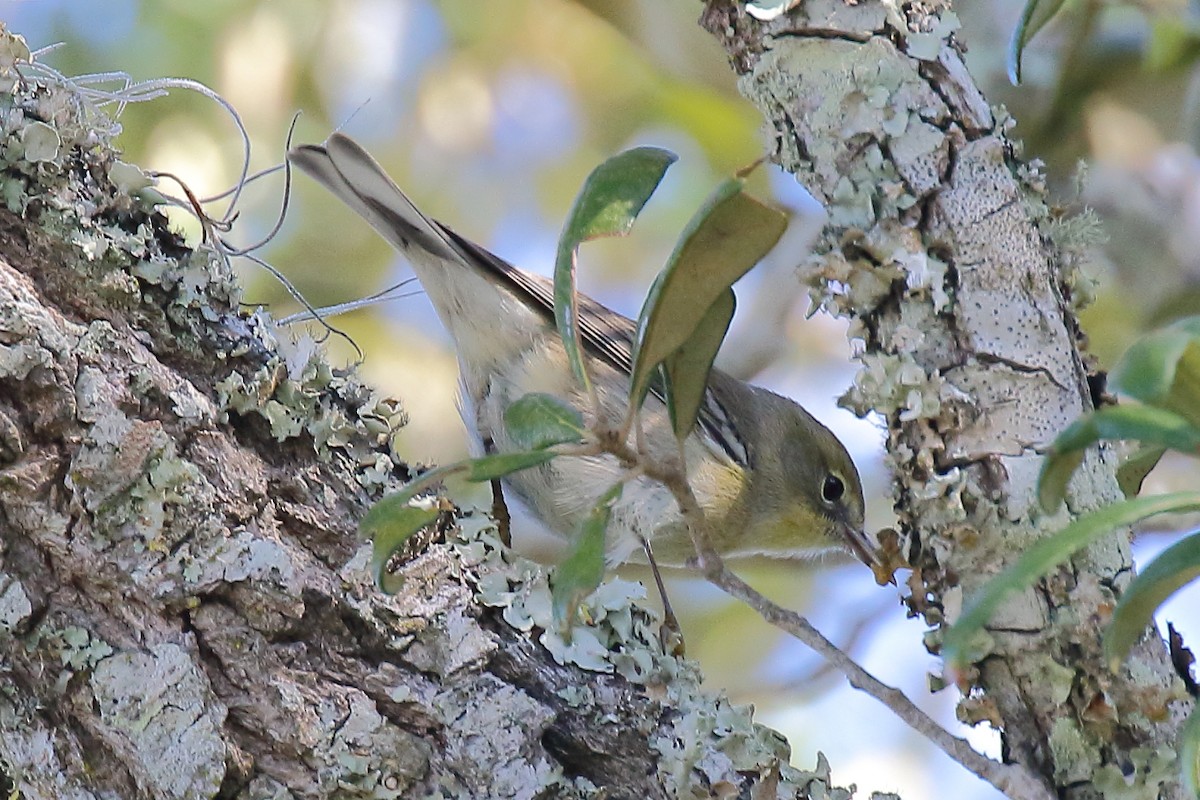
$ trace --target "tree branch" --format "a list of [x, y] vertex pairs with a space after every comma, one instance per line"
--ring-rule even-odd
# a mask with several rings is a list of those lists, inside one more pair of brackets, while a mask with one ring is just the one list
[[[829, 210], [820, 259], [810, 274], [815, 302], [852, 320], [851, 335], [863, 341], [862, 368], [844, 402], [862, 415], [873, 411], [886, 420], [897, 515], [914, 548], [911, 607], [936, 628], [953, 619], [963, 600], [1028, 544], [1065, 525], [1065, 515], [1045, 517], [1034, 491], [1041, 460], [1036, 450], [1092, 404], [1074, 302], [1079, 253], [1054, 241], [1053, 215], [1037, 167], [1021, 160], [1004, 114], [990, 109], [964, 67], [948, 2], [913, 4], [809, 0], [770, 21], [757, 21], [731, 0], [709, 0], [700, 22], [724, 46], [740, 79], [739, 88], [762, 112], [780, 164], [795, 175]], [[1169, 765], [1179, 724], [1190, 704], [1157, 636], [1148, 638], [1119, 674], [1110, 674], [1100, 652], [1098, 631], [1132, 571], [1127, 533], [1087, 550], [1043, 586], [1005, 606], [962, 687], [972, 692], [959, 706], [962, 719], [991, 722], [1001, 730], [1005, 762], [1024, 765], [1066, 797], [1093, 797], [1130, 782], [1146, 796], [1183, 797]], [[1071, 485], [1073, 509], [1083, 511], [1119, 498], [1111, 453], [1091, 455]]]
[[876, 699], [915, 731], [933, 743], [953, 760], [1015, 800], [1054, 800], [1055, 796], [1048, 786], [1022, 765], [1001, 764], [981, 755], [967, 741], [952, 735], [921, 710], [902, 692], [881, 682], [829, 640], [802, 615], [778, 605], [764, 596], [727, 569], [721, 556], [713, 547], [707, 535], [708, 527], [706, 516], [689, 483], [680, 458], [679, 464], [657, 464], [616, 438], [604, 440], [605, 450], [667, 488], [672, 494], [688, 527], [696, 553], [695, 565], [708, 581], [757, 611], [766, 622], [793, 636], [823, 658], [844, 676], [852, 686]]
[[[655, 620], [629, 602], [641, 587], [608, 583], [591, 602], [592, 624], [565, 642], [550, 625], [550, 591], [542, 568], [514, 556], [470, 518], [465, 533], [442, 530], [396, 569], [405, 589], [393, 597], [376, 592], [355, 526], [369, 503], [410, 476], [389, 445], [403, 415], [398, 406], [312, 353], [315, 348], [282, 341], [268, 316], [244, 311], [230, 265], [209, 249], [189, 249], [151, 206], [112, 178], [119, 169], [101, 117], [85, 98], [46, 71], [17, 76], [0, 68], [13, 89], [5, 115], [0, 222], [0, 786], [10, 781], [22, 797], [258, 798], [279, 796], [644, 797], [743, 795], [849, 797], [833, 785], [824, 759], [812, 773], [794, 769], [781, 736], [753, 723], [749, 710], [703, 692], [695, 666], [661, 654]], [[0, 27], [0, 53], [17, 51], [21, 42]]]

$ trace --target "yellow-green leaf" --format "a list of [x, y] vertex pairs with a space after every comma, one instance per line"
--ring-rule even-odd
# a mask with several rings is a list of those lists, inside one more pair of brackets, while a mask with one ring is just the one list
[[501, 453], [470, 459], [464, 463], [466, 471], [465, 479], [472, 482], [485, 482], [502, 478], [512, 473], [543, 464], [558, 456], [551, 450], [543, 449], [529, 452], [519, 452]]
[[1104, 648], [1110, 667], [1115, 670], [1130, 648], [1140, 637], [1157, 609], [1169, 596], [1200, 575], [1200, 534], [1192, 534], [1180, 540], [1162, 552], [1137, 575], [1122, 595], [1114, 611], [1112, 619], [1104, 635]]
[[408, 484], [399, 491], [389, 495], [374, 504], [363, 517], [359, 525], [360, 534], [372, 540], [372, 574], [381, 591], [391, 594], [401, 589], [401, 580], [387, 572], [387, 565], [393, 554], [403, 546], [411, 536], [435, 521], [440, 512], [436, 497], [417, 498], [418, 494], [447, 476], [464, 468], [459, 463], [431, 470]]
[[1126, 498], [1134, 497], [1139, 494], [1146, 475], [1155, 467], [1166, 450], [1165, 446], [1143, 446], [1131, 454], [1117, 467], [1117, 479], [1119, 487]]
[[942, 651], [946, 663], [962, 667], [971, 638], [985, 626], [1008, 595], [1028, 588], [1083, 547], [1115, 530], [1159, 514], [1200, 510], [1200, 493], [1184, 492], [1122, 501], [1083, 516], [1066, 527], [1031, 547], [1011, 566], [989, 581], [967, 604], [958, 620], [945, 634]]
[[677, 156], [669, 151], [653, 147], [638, 147], [616, 155], [595, 168], [589, 176], [576, 199], [559, 239], [554, 276], [554, 307], [556, 324], [573, 371], [583, 385], [587, 387], [589, 380], [584, 365], [579, 323], [575, 273], [577, 250], [581, 243], [600, 237], [625, 235]]
[[691, 337], [663, 362], [666, 401], [675, 434], [681, 441], [691, 433], [704, 398], [709, 376], [714, 360], [727, 332], [735, 310], [736, 301], [733, 289], [727, 289], [713, 304], [696, 328]]
[[1039, 484], [1039, 499], [1043, 508], [1054, 511], [1063, 501], [1067, 483], [1082, 460], [1085, 449], [1100, 440], [1136, 440], [1148, 445], [1166, 447], [1190, 453], [1200, 447], [1200, 431], [1186, 419], [1168, 410], [1146, 405], [1124, 406], [1110, 406], [1085, 414], [1069, 426], [1055, 439], [1043, 464]]
[[635, 407], [643, 401], [652, 375], [661, 363], [688, 340], [719, 297], [774, 247], [788, 225], [786, 215], [761, 203], [743, 192], [743, 181], [735, 178], [724, 182], [690, 221], [666, 266], [654, 283], [639, 316], [630, 399]]
[[576, 409], [557, 397], [542, 393], [531, 393], [520, 398], [505, 409], [504, 417], [506, 429], [516, 445], [528, 450], [539, 450], [557, 444], [581, 441], [585, 433], [582, 415]]
[[360, 534], [373, 540], [372, 571], [378, 586], [389, 594], [399, 590], [401, 583], [385, 570], [393, 554], [403, 546], [413, 534], [435, 521], [440, 511], [435, 497], [418, 499], [417, 494], [452, 475], [464, 473], [467, 481], [484, 482], [505, 477], [511, 473], [543, 464], [558, 456], [554, 451], [544, 449], [535, 451], [494, 454], [453, 463], [426, 472], [396, 492], [375, 503], [364, 516], [359, 525]]
[[1061, 10], [1067, 0], [1026, 0], [1019, 22], [1010, 40], [1008, 55], [1008, 77], [1015, 86], [1021, 82], [1022, 59], [1025, 48], [1035, 35]]
[[1168, 409], [1186, 418], [1194, 425], [1200, 426], [1200, 317], [1192, 317], [1180, 321], [1162, 330], [1148, 334], [1134, 343], [1118, 362], [1110, 376], [1113, 387], [1123, 393], [1148, 404]]
[[561, 630], [569, 630], [572, 625], [580, 603], [598, 587], [604, 575], [607, 527], [611, 516], [612, 506], [621, 496], [624, 484], [619, 482], [601, 496], [585, 519], [568, 555], [555, 570], [552, 581], [552, 592], [554, 617]]

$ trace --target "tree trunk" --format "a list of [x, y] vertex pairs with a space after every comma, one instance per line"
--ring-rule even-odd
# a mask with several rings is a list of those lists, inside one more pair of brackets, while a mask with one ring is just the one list
[[[1003, 111], [991, 109], [968, 76], [953, 32], [958, 24], [947, 2], [904, 4], [811, 0], [770, 21], [755, 20], [737, 2], [711, 0], [701, 22], [726, 48], [745, 95], [762, 111], [777, 160], [829, 208], [823, 253], [812, 274], [815, 296], [827, 309], [853, 318], [852, 334], [864, 342], [863, 366], [845, 402], [860, 413], [875, 411], [887, 420], [895, 506], [915, 553], [910, 606], [936, 628], [954, 617], [967, 596], [1033, 542], [1064, 526], [1069, 514], [1046, 515], [1037, 508], [1036, 485], [1042, 447], [1093, 403], [1094, 375], [1083, 352], [1076, 315], [1079, 251], [1049, 206], [1037, 167], [1021, 160]], [[1063, 797], [1093, 798], [1119, 788], [1135, 797], [1183, 797], [1173, 762], [1176, 734], [1191, 704], [1158, 636], [1149, 634], [1115, 675], [1108, 670], [1100, 650], [1100, 630], [1132, 571], [1127, 531], [1086, 550], [1027, 594], [1009, 602], [992, 621], [958, 709], [961, 719], [990, 722], [1002, 731], [1004, 758], [1040, 773]], [[1087, 459], [1070, 487], [1070, 510], [1077, 514], [1120, 499], [1112, 452], [1105, 450]]]
[[[477, 521], [459, 533], [451, 518], [400, 567], [405, 588], [393, 597], [376, 591], [368, 574], [369, 549], [355, 534], [366, 505], [409, 476], [388, 445], [403, 416], [396, 405], [312, 355], [312, 347], [284, 343], [264, 314], [243, 312], [230, 267], [209, 248], [188, 249], [149, 206], [129, 194], [137, 176], [116, 161], [100, 118], [83, 97], [27, 65], [20, 80], [10, 66], [0, 76], [15, 88], [5, 112], [0, 233], [0, 789], [30, 800], [66, 798], [568, 797], [661, 798], [719, 795], [802, 797], [831, 785], [823, 758], [811, 774], [792, 769], [783, 737], [753, 723], [748, 709], [702, 692], [695, 666], [661, 655], [656, 621], [628, 601], [636, 586], [614, 582], [591, 601], [592, 624], [565, 641], [549, 629], [549, 593], [543, 569], [504, 550]], [[19, 52], [23, 44], [0, 27], [0, 53]]]
[[[404, 589], [390, 598], [373, 589], [355, 524], [368, 504], [409, 475], [388, 444], [402, 416], [396, 405], [277, 336], [267, 318], [242, 312], [229, 266], [209, 249], [189, 250], [136, 198], [86, 100], [28, 70], [5, 109], [0, 250], [0, 789], [9, 778], [24, 798], [92, 797], [561, 796], [662, 797], [722, 795], [824, 797], [829, 765], [807, 774], [789, 768], [787, 746], [742, 709], [701, 693], [694, 668], [660, 654], [653, 619], [629, 604], [629, 585], [614, 583], [592, 602], [593, 624], [565, 642], [551, 631], [544, 571], [504, 550], [474, 519], [444, 526], [407, 557]], [[781, 161], [831, 208], [826, 251], [814, 277], [827, 308], [854, 316], [867, 349], [852, 403], [886, 416], [897, 506], [918, 553], [912, 605], [936, 626], [1013, 553], [1064, 523], [1035, 511], [1036, 448], [1093, 402], [1072, 308], [1076, 265], [1043, 198], [1036, 171], [1018, 161], [1003, 122], [972, 86], [950, 37], [953, 16], [938, 2], [904, 8], [871, 1], [811, 0], [770, 23], [758, 23], [731, 2], [710, 2], [702, 21], [728, 49], [745, 91], [766, 116]], [[1002, 727], [1007, 759], [1027, 765], [1069, 797], [1094, 797], [1117, 787], [1136, 797], [1180, 797], [1171, 748], [1186, 701], [1157, 637], [1148, 637], [1117, 675], [1105, 671], [1097, 630], [1130, 573], [1127, 536], [1116, 536], [1082, 556], [997, 617], [961, 713]], [[1072, 485], [1074, 511], [1117, 498], [1111, 455], [1090, 458]], [[6, 32], [0, 52], [20, 50]]]

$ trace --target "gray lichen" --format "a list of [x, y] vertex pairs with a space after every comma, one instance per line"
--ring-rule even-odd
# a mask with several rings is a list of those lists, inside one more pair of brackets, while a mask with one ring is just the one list
[[33, 609], [28, 596], [20, 582], [0, 571], [0, 636], [11, 635], [14, 631], [18, 630], [29, 617]]
[[[810, 791], [815, 781], [829, 788], [828, 764], [821, 758], [817, 773], [808, 773], [789, 766], [790, 748], [779, 734], [754, 722], [749, 708], [699, 690], [700, 676], [695, 664], [664, 654], [658, 636], [660, 620], [632, 602], [644, 596], [644, 587], [617, 579], [607, 581], [582, 603], [580, 618], [569, 631], [560, 630], [553, 618], [546, 570], [503, 549], [486, 527], [464, 539], [457, 547], [463, 565], [469, 568], [481, 602], [501, 609], [505, 620], [520, 630], [536, 628], [543, 630], [539, 640], [559, 664], [571, 663], [591, 671], [616, 674], [633, 683], [651, 687], [672, 710], [672, 724], [651, 737], [651, 745], [662, 757], [660, 769], [670, 796], [703, 796], [705, 792], [721, 793], [721, 786], [737, 787], [745, 774], [757, 774], [756, 783], [776, 774], [781, 797]], [[845, 790], [831, 790], [830, 800], [850, 797]], [[578, 692], [570, 692], [573, 702], [583, 699]]]
[[[963, 602], [1009, 558], [1066, 524], [1068, 513], [1044, 514], [1035, 492], [1043, 447], [1092, 403], [1075, 312], [1087, 300], [1086, 249], [1096, 238], [1092, 220], [1064, 217], [1049, 204], [1040, 164], [1022, 162], [1006, 111], [989, 108], [966, 72], [948, 3], [892, 4], [814, 0], [763, 26], [754, 25], [720, 3], [706, 24], [728, 47], [741, 73], [740, 88], [768, 119], [768, 136], [779, 161], [825, 204], [830, 215], [821, 246], [807, 274], [814, 305], [851, 319], [850, 335], [860, 341], [862, 367], [843, 404], [861, 414], [878, 413], [888, 424], [888, 458], [901, 525], [919, 545], [909, 605], [935, 627], [954, 620]], [[1000, 609], [976, 650], [978, 668], [958, 677], [963, 688], [987, 688], [995, 694], [964, 696], [959, 712], [972, 722], [987, 720], [1002, 727], [1009, 752], [1044, 754], [1065, 786], [1093, 773], [1072, 765], [1124, 759], [1112, 743], [1115, 728], [1137, 741], [1168, 741], [1185, 699], [1160, 647], [1146, 649], [1117, 679], [1099, 655], [1096, 626], [1115, 602], [1131, 568], [1127, 537], [1115, 536], [1078, 556], [1071, 567]], [[1111, 451], [1089, 456], [1070, 486], [1070, 510], [1094, 508], [1118, 498]]]
[[[405, 592], [385, 597], [371, 583], [366, 545], [352, 538], [364, 505], [407, 475], [390, 437], [403, 418], [396, 404], [325, 363], [310, 342], [287, 343], [264, 313], [243, 313], [230, 264], [209, 248], [187, 249], [152, 210], [156, 197], [144, 174], [114, 157], [108, 127], [90, 125], [100, 112], [50, 72], [15, 76], [23, 43], [0, 30], [0, 76], [10, 91], [0, 101], [3, 222], [54, 254], [21, 274], [0, 262], [0, 382], [24, 415], [19, 436], [4, 439], [16, 459], [0, 468], [0, 492], [16, 546], [0, 551], [0, 668], [20, 691], [0, 694], [0, 759], [27, 795], [203, 797], [242, 786], [253, 797], [611, 796], [602, 774], [568, 774], [561, 750], [572, 746], [599, 760], [594, 743], [618, 741], [645, 760], [633, 780], [654, 793], [699, 796], [758, 789], [772, 797], [844, 798], [822, 757], [812, 773], [791, 768], [787, 743], [753, 721], [750, 710], [702, 691], [695, 665], [663, 655], [654, 618], [632, 604], [641, 587], [610, 581], [586, 601], [588, 619], [567, 634], [552, 624], [546, 570], [509, 553], [485, 527], [454, 534], [402, 566]], [[39, 707], [53, 704], [75, 727], [46, 728]], [[889, 125], [907, 131], [915, 121], [896, 117]], [[849, 194], [861, 200], [866, 185], [852, 185]]]
[[365, 386], [351, 372], [332, 369], [316, 349], [277, 337], [265, 319], [250, 328], [265, 351], [273, 353], [262, 366], [249, 375], [234, 370], [216, 384], [219, 406], [227, 413], [252, 414], [265, 419], [273, 436], [281, 442], [304, 435], [311, 440], [317, 457], [327, 459], [342, 453], [358, 470], [358, 480], [366, 488], [376, 491], [404, 466], [398, 456], [389, 455], [388, 447], [396, 430], [406, 422], [406, 417], [396, 402]]
[[89, 682], [102, 721], [106, 723], [109, 736], [122, 736], [128, 743], [115, 745], [128, 754], [127, 768], [143, 772], [138, 783], [159, 796], [200, 800], [214, 796], [225, 774], [226, 747], [221, 734], [226, 709], [212, 694], [207, 679], [197, 671], [191, 657], [176, 644], [163, 643], [142, 652], [123, 652], [101, 657], [92, 669]]

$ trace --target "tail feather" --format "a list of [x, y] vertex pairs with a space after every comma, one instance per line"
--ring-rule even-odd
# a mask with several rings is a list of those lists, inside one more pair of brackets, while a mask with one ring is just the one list
[[[287, 157], [298, 169], [314, 178], [361, 216], [408, 260], [442, 321], [455, 340], [458, 353], [467, 355], [461, 363], [490, 364], [513, 359], [552, 323], [552, 293], [547, 283], [524, 273], [458, 235], [418, 210], [370, 155], [350, 138], [334, 133], [324, 145], [305, 145], [292, 149]], [[476, 370], [464, 379], [474, 391], [482, 391], [487, 371]], [[497, 337], [492, 325], [497, 314], [503, 314], [513, 337]]]
[[335, 133], [322, 145], [303, 145], [292, 149], [287, 156], [291, 163], [324, 186], [372, 225], [386, 240], [411, 258], [414, 246], [437, 258], [462, 262], [466, 260], [457, 245], [445, 235], [440, 225], [423, 214], [391, 179], [379, 163], [363, 148], [344, 134]]

